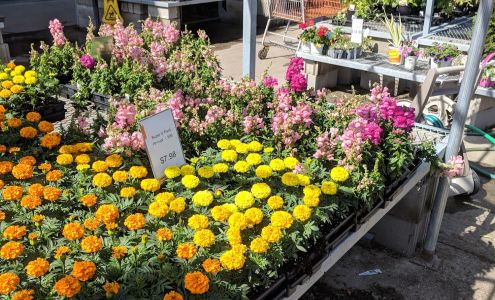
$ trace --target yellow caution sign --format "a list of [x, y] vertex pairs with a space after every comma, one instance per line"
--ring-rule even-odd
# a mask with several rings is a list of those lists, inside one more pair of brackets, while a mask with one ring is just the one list
[[117, 0], [104, 0], [104, 7], [103, 22], [107, 24], [115, 24], [118, 18], [123, 23], [123, 19], [119, 11]]

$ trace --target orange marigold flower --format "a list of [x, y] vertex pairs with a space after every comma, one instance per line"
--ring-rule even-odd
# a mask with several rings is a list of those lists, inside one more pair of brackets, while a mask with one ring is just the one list
[[55, 170], [49, 171], [46, 175], [46, 180], [49, 181], [53, 181], [51, 182], [57, 181], [61, 179], [63, 175], [62, 171], [61, 171], [57, 169]]
[[2, 189], [5, 185], [4, 181], [1, 179], [0, 180], [0, 189]]
[[94, 218], [87, 218], [89, 219], [85, 219], [84, 223], [83, 223], [86, 228], [93, 231], [97, 229], [100, 225], [100, 221], [98, 219]]
[[38, 239], [39, 235], [37, 233], [33, 232], [31, 233], [29, 233], [28, 238], [30, 240], [34, 240]]
[[103, 285], [103, 289], [105, 290], [107, 298], [109, 298], [114, 295], [116, 295], [119, 293], [120, 285], [116, 282], [107, 282]]
[[6, 243], [0, 248], [0, 257], [7, 260], [11, 260], [16, 258], [22, 254], [24, 248], [22, 244], [18, 242], [12, 241], [10, 241]]
[[51, 123], [47, 121], [42, 121], [38, 124], [38, 128], [41, 132], [46, 133], [52, 132], [54, 129], [54, 125]]
[[0, 164], [0, 174], [6, 174], [11, 172], [13, 168], [14, 164], [12, 162], [6, 161], [1, 161]]
[[9, 201], [17, 200], [21, 198], [23, 193], [22, 187], [13, 185], [15, 186], [7, 186], [2, 190], [3, 199]]
[[207, 258], [202, 264], [203, 269], [208, 273], [215, 274], [217, 274], [220, 270], [221, 262], [217, 259]]
[[56, 187], [52, 187], [46, 186], [48, 187], [44, 187], [43, 192], [43, 196], [45, 200], [47, 200], [51, 202], [58, 200], [62, 193], [60, 189]]
[[126, 246], [114, 246], [112, 249], [112, 257], [116, 259], [122, 259], [126, 255], [128, 250]]
[[117, 168], [121, 166], [123, 163], [123, 158], [118, 154], [112, 154], [107, 157], [106, 157], [105, 161], [109, 167], [113, 168]]
[[184, 279], [184, 288], [188, 290], [191, 294], [202, 294], [206, 293], [209, 289], [209, 278], [201, 272], [195, 271], [196, 272], [191, 272], [187, 273]]
[[30, 195], [27, 195], [23, 197], [20, 203], [21, 206], [27, 209], [33, 209], [41, 205], [41, 200], [39, 197]]
[[[7, 151], [7, 147], [5, 145], [1, 144], [0, 145], [0, 153], [5, 153]], [[0, 115], [1, 117], [1, 113]]]
[[170, 291], [164, 295], [163, 300], [182, 300], [184, 299], [182, 295], [179, 293], [175, 291]]
[[0, 276], [0, 294], [3, 295], [7, 295], [15, 290], [17, 286], [20, 282], [20, 278], [15, 274], [10, 272], [5, 272], [7, 273], [1, 273]]
[[125, 219], [124, 224], [128, 229], [133, 230], [137, 230], [143, 228], [146, 223], [146, 220], [143, 214], [139, 213], [135, 213], [130, 215]]
[[30, 112], [26, 114], [26, 119], [31, 122], [39, 122], [41, 119], [41, 115], [37, 112]]
[[102, 242], [100, 238], [93, 235], [92, 235], [85, 238], [81, 241], [81, 247], [85, 252], [90, 253], [94, 253], [100, 251], [102, 247]]
[[28, 194], [32, 196], [38, 197], [42, 197], [43, 196], [43, 192], [44, 188], [41, 184], [37, 183], [33, 184], [28, 187]]
[[7, 123], [8, 127], [15, 128], [16, 128], [22, 125], [22, 121], [20, 119], [16, 118], [11, 118], [7, 120]]
[[105, 225], [106, 229], [110, 231], [118, 227], [118, 224], [116, 223], [106, 223]]
[[97, 210], [95, 214], [95, 217], [105, 224], [112, 223], [114, 223], [117, 218], [119, 217], [119, 213], [118, 209], [115, 205], [111, 204], [105, 204], [100, 206]]
[[79, 293], [80, 289], [81, 289], [81, 285], [78, 279], [72, 276], [68, 275], [66, 275], [66, 276], [59, 280], [55, 283], [54, 288], [58, 295], [62, 297], [65, 297], [70, 298]]
[[61, 246], [57, 248], [56, 247], [55, 251], [54, 256], [56, 259], [60, 259], [66, 255], [66, 254], [70, 252], [70, 248], [66, 246]]
[[10, 240], [14, 240], [21, 239], [26, 233], [26, 226], [13, 225], [6, 227], [3, 233], [3, 236], [6, 238]]
[[24, 127], [21, 129], [20, 130], [20, 136], [27, 139], [32, 139], [36, 137], [38, 133], [37, 129], [33, 127], [29, 126], [28, 127]]
[[32, 217], [32, 221], [36, 223], [39, 223], [43, 221], [45, 217], [44, 215], [38, 214], [33, 216]]
[[36, 158], [32, 156], [26, 156], [22, 157], [19, 161], [19, 163], [26, 164], [33, 166], [36, 164]]
[[23, 289], [13, 294], [12, 299], [13, 300], [33, 300], [34, 298], [34, 290], [30, 289]]
[[27, 275], [31, 276], [36, 278], [45, 275], [49, 270], [50, 264], [46, 259], [40, 258], [36, 258], [38, 259], [33, 260], [28, 263], [26, 267], [26, 271]]
[[173, 234], [171, 230], [167, 228], [159, 228], [156, 233], [156, 236], [159, 241], [167, 241], [172, 239]]
[[6, 216], [5, 212], [1, 211], [0, 212], [0, 221], [1, 221], [5, 220]]
[[93, 277], [96, 271], [96, 266], [94, 262], [90, 261], [75, 261], [73, 265], [72, 275], [76, 278], [81, 281], [87, 281]]
[[176, 253], [179, 258], [186, 259], [190, 259], [196, 255], [197, 250], [196, 246], [192, 243], [182, 243], [177, 246]]
[[[54, 132], [44, 135], [41, 139], [41, 146], [45, 148], [51, 149], [59, 145], [61, 141], [61, 138], [59, 134]], [[40, 126], [41, 124], [43, 122], [40, 122]]]
[[15, 165], [12, 170], [12, 174], [14, 177], [15, 178], [21, 180], [31, 178], [33, 175], [33, 169], [31, 165], [25, 164], [20, 163], [20, 164]]
[[41, 171], [45, 171], [47, 172], [51, 170], [52, 166], [50, 163], [42, 163], [38, 165], [38, 169], [43, 170]]
[[9, 149], [9, 153], [16, 153], [20, 151], [22, 149], [19, 147], [10, 147]]
[[94, 194], [89, 194], [82, 196], [80, 199], [81, 203], [85, 206], [90, 207], [95, 205], [97, 200], [97, 196]]
[[81, 224], [77, 222], [72, 222], [74, 223], [69, 223], [65, 225], [62, 232], [63, 236], [69, 240], [76, 240], [82, 238], [84, 234], [84, 228]]

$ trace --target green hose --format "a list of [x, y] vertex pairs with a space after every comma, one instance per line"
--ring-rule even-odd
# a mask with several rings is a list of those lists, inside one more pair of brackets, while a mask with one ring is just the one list
[[466, 123], [465, 127], [477, 133], [478, 133], [493, 144], [495, 145], [495, 138], [490, 135], [482, 130], [474, 126], [467, 124]]

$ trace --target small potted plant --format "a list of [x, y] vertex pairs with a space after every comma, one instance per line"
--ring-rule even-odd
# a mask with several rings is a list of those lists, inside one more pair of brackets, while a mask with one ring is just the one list
[[328, 44], [328, 37], [329, 29], [324, 26], [320, 26], [316, 31], [316, 35], [311, 44], [311, 53], [314, 54], [323, 54], [323, 49], [326, 44]]
[[451, 66], [454, 58], [458, 57], [461, 53], [455, 45], [434, 43], [434, 45], [426, 49], [426, 55], [430, 58], [430, 62], [431, 68], [440, 68], [447, 67]]
[[316, 33], [316, 29], [313, 25], [315, 24], [311, 21], [307, 21], [309, 22], [299, 24], [299, 28], [304, 30], [303, 31], [299, 36], [299, 39], [301, 44], [300, 46], [300, 50], [307, 53], [311, 52], [311, 42], [315, 39]]
[[421, 51], [419, 50], [418, 45], [416, 40], [412, 40], [414, 41], [409, 41], [403, 42], [399, 48], [399, 53], [403, 59], [404, 63], [404, 68], [408, 70], [414, 70], [416, 67], [417, 60], [420, 55]]
[[341, 26], [345, 25], [347, 21], [347, 18], [345, 13], [338, 13], [337, 15], [332, 18], [332, 24], [336, 25]]
[[401, 60], [401, 57], [399, 53], [399, 49], [401, 42], [403, 38], [402, 33], [402, 24], [399, 17], [399, 23], [395, 22], [394, 17], [388, 18], [386, 13], [383, 22], [387, 29], [391, 37], [388, 54], [389, 62], [392, 64], [400, 64]]

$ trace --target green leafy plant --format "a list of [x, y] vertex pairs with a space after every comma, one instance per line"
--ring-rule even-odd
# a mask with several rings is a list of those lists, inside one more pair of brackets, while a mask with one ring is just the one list
[[397, 48], [400, 47], [400, 44], [403, 39], [402, 30], [402, 23], [399, 17], [399, 22], [395, 22], [393, 15], [389, 18], [386, 13], [384, 17], [383, 23], [386, 27], [391, 37], [391, 40], [389, 40], [392, 46]]

